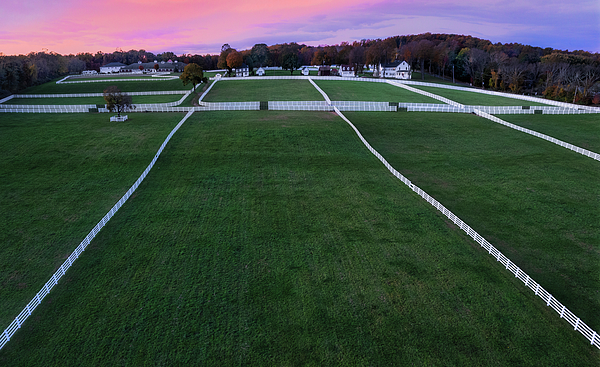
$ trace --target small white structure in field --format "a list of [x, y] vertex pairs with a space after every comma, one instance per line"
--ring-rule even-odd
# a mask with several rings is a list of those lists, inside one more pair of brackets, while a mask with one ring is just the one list
[[339, 69], [339, 75], [342, 77], [355, 77], [355, 67], [352, 65], [341, 65]]
[[110, 63], [100, 67], [100, 73], [106, 74], [109, 73], [116, 73], [120, 72], [121, 68], [125, 67], [127, 65], [117, 62], [112, 62]]
[[259, 76], [264, 76], [265, 74], [265, 69], [261, 67], [257, 70], [256, 74]]
[[111, 122], [123, 122], [127, 120], [128, 118], [128, 116], [127, 115], [123, 115], [121, 116], [112, 116], [110, 119]]
[[95, 70], [84, 70], [81, 75], [95, 75], [99, 73]]
[[307, 68], [309, 67], [304, 67], [301, 72], [303, 74], [301, 75], [308, 76], [309, 76], [310, 72], [311, 71]]

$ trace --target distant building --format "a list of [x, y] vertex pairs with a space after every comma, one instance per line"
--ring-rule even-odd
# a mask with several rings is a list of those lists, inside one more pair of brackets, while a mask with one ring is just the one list
[[[156, 62], [158, 61], [144, 63], [140, 62], [123, 67], [120, 71], [121, 73], [138, 74], [144, 73], [167, 72], [183, 72], [184, 67], [188, 64], [182, 63], [174, 62], [170, 60], [166, 62]], [[158, 69], [155, 69], [155, 65], [159, 65]]]
[[248, 77], [249, 75], [249, 67], [244, 62], [240, 67], [235, 69], [235, 76], [238, 77]]
[[84, 70], [81, 75], [95, 75], [99, 73], [95, 70]]
[[317, 75], [320, 76], [330, 76], [331, 74], [331, 70], [330, 66], [326, 65], [319, 67]]
[[100, 73], [104, 74], [113, 73], [118, 73], [124, 67], [126, 67], [126, 65], [118, 62], [112, 62], [110, 63], [100, 67]]
[[301, 72], [303, 74], [301, 75], [308, 76], [310, 75], [310, 69], [309, 71], [308, 67], [304, 67]]
[[332, 76], [339, 76], [339, 72], [337, 68], [333, 68], [332, 66], [330, 74]]
[[377, 71], [378, 76], [384, 78], [407, 79], [411, 79], [412, 71], [410, 65], [405, 61], [397, 61], [390, 63], [384, 64], [380, 64]]
[[265, 69], [261, 67], [257, 70], [256, 74], [259, 76], [264, 76], [265, 74]]
[[339, 71], [339, 75], [342, 77], [355, 77], [355, 66], [351, 65], [341, 65]]

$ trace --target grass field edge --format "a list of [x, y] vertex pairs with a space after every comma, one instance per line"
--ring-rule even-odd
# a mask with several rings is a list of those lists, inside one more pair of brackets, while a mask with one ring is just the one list
[[572, 326], [588, 340], [600, 350], [600, 335], [581, 320], [528, 275], [484, 238], [467, 224], [431, 196], [414, 184], [387, 162], [387, 160], [370, 145], [351, 121], [344, 116], [340, 110], [334, 107], [334, 111], [353, 129], [359, 138], [372, 154], [378, 158], [392, 174], [429, 203], [455, 224], [470, 237], [478, 243], [492, 256], [517, 278], [523, 282], [527, 288], [533, 291], [535, 295], [540, 297], [547, 305], [553, 309]]

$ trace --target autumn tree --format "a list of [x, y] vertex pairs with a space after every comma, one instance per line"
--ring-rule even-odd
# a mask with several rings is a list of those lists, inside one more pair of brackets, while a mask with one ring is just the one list
[[121, 91], [117, 86], [111, 86], [104, 90], [103, 96], [106, 103], [107, 109], [111, 112], [117, 111], [119, 118], [121, 113], [130, 109], [135, 108], [132, 102], [132, 97], [129, 95]]
[[230, 76], [232, 70], [240, 67], [243, 63], [243, 58], [241, 53], [235, 50], [234, 50], [230, 52], [229, 52], [226, 58], [227, 66]]
[[195, 90], [196, 85], [203, 82], [207, 82], [207, 78], [203, 77], [203, 69], [198, 65], [194, 63], [189, 63], [191, 64], [186, 65], [183, 72], [179, 77], [182, 81], [184, 86], [188, 84], [188, 83], [192, 83], [193, 87], [193, 90]]
[[217, 65], [218, 69], [226, 69], [228, 70], [228, 74], [230, 77], [231, 73], [231, 69], [228, 67], [227, 60], [227, 56], [233, 51], [235, 51], [235, 49], [231, 48], [229, 44], [225, 44], [221, 47], [221, 51]]
[[349, 56], [349, 63], [355, 66], [355, 75], [358, 75], [358, 73], [362, 73], [365, 63], [365, 48], [362, 46], [356, 46], [350, 51]]

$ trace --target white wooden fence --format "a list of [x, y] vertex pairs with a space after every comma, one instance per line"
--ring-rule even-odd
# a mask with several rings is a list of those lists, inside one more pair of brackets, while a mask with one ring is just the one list
[[6, 345], [17, 330], [21, 327], [23, 323], [41, 303], [44, 298], [65, 274], [75, 261], [91, 242], [92, 240], [128, 199], [142, 182], [152, 168], [165, 147], [173, 135], [193, 113], [191, 109], [186, 115], [170, 133], [164, 141], [155, 155], [151, 162], [136, 181], [117, 203], [112, 208], [96, 225], [67, 259], [52, 276], [50, 279], [3, 332], [0, 336], [0, 350]]
[[551, 142], [560, 146], [571, 150], [596, 160], [600, 161], [600, 154], [591, 151], [557, 139], [541, 133], [507, 122], [485, 112], [479, 110], [475, 110], [474, 113], [480, 116], [495, 122], [519, 131], [526, 133]]
[[356, 127], [336, 108], [335, 111], [342, 119], [348, 123], [358, 136], [363, 143], [385, 166], [391, 173], [438, 210], [478, 243], [492, 256], [520, 280], [549, 306], [553, 309], [572, 326], [585, 337], [594, 345], [600, 349], [600, 335], [588, 326], [554, 297], [509, 259], [484, 238], [440, 203], [414, 184], [390, 165], [364, 138]]

